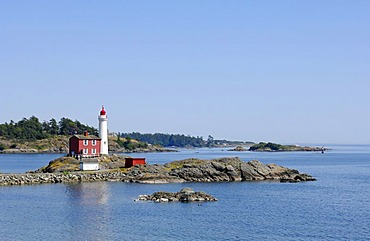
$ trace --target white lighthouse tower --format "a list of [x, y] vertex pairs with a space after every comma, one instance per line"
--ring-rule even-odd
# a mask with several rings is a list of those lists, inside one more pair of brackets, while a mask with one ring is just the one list
[[108, 136], [107, 117], [105, 109], [104, 111], [104, 106], [102, 106], [102, 110], [100, 111], [100, 115], [98, 116], [99, 124], [99, 136], [101, 139], [100, 153], [103, 154], [108, 154]]

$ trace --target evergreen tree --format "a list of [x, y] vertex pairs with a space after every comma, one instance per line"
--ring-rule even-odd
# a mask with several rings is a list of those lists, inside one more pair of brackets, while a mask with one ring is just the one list
[[48, 124], [49, 128], [48, 131], [49, 129], [48, 133], [52, 135], [57, 135], [59, 132], [59, 127], [57, 121], [54, 118], [50, 119], [50, 120]]

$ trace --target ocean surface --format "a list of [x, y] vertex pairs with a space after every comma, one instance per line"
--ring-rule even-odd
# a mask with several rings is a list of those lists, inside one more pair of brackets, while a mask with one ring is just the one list
[[[149, 153], [131, 154], [131, 156], [146, 157], [149, 163], [161, 163], [193, 157], [205, 159], [232, 156], [238, 156], [246, 161], [257, 159], [265, 163], [274, 163], [314, 175], [318, 180], [314, 182], [292, 183], [266, 182], [157, 184], [141, 184], [114, 182], [106, 182], [71, 184], [52, 184], [0, 187], [0, 240], [370, 240], [370, 146], [360, 146], [338, 145], [329, 147], [333, 149], [325, 153], [303, 152], [260, 153], [252, 152], [229, 152], [224, 149], [202, 149], [182, 150], [176, 153]], [[178, 191], [184, 187], [190, 187], [198, 191], [204, 191], [218, 198], [219, 202], [207, 203], [168, 203], [134, 202], [139, 194], [150, 194], [157, 191]], [[1, 154], [0, 159], [0, 173], [19, 173], [37, 169], [60, 155], [32, 154]]]

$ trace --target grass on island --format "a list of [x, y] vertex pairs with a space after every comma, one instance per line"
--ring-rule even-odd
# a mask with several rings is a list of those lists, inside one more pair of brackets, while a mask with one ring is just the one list
[[204, 164], [205, 160], [203, 160], [195, 158], [191, 158], [187, 159], [178, 161], [175, 161], [165, 164], [164, 167], [169, 170], [176, 169], [184, 168], [182, 167], [185, 165], [197, 165]]

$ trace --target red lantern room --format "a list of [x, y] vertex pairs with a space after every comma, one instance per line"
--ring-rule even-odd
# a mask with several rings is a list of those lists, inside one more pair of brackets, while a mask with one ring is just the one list
[[104, 106], [102, 106], [102, 110], [100, 111], [100, 115], [106, 115], [106, 110], [105, 112]]

